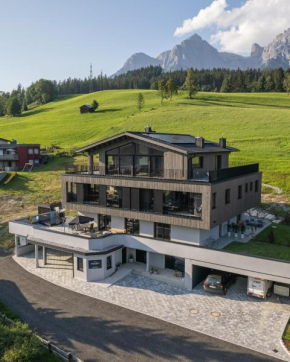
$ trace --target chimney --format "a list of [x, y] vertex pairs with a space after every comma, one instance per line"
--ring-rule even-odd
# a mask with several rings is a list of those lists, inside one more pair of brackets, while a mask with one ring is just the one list
[[197, 147], [204, 148], [204, 138], [202, 137], [196, 137], [195, 139], [195, 143]]
[[150, 126], [146, 126], [145, 128], [145, 132], [147, 133], [151, 133], [154, 132]]
[[226, 148], [227, 147], [226, 144], [226, 138], [223, 138], [223, 137], [219, 139], [219, 146], [222, 148]]

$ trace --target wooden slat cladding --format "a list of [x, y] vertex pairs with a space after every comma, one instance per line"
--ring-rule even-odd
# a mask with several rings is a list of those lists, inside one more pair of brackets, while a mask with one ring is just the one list
[[65, 182], [84, 183], [100, 185], [116, 186], [136, 188], [141, 188], [157, 190], [179, 191], [184, 192], [190, 192], [203, 193], [207, 188], [211, 188], [209, 183], [193, 182], [182, 182], [167, 180], [155, 180], [148, 178], [148, 180], [137, 178], [117, 177], [113, 177], [107, 176], [107, 177], [95, 175], [86, 175], [72, 174], [70, 175], [62, 175], [62, 180]]
[[[212, 185], [212, 193], [216, 193], [216, 208], [213, 210], [211, 205], [211, 227], [213, 227], [232, 218], [233, 217], [243, 213], [244, 212], [253, 207], [255, 207], [261, 203], [261, 181], [262, 175], [260, 172], [249, 174], [249, 175], [223, 181]], [[228, 204], [225, 203], [225, 193], [227, 189], [230, 189], [230, 203]], [[241, 184], [242, 188], [242, 193], [241, 198], [238, 198], [238, 188]], [[259, 187], [257, 192], [255, 192], [255, 181], [258, 180]], [[252, 190], [250, 190], [250, 184], [252, 181]], [[247, 189], [247, 193], [246, 190], [246, 184], [248, 184]]]
[[152, 212], [143, 212], [131, 210], [127, 210], [114, 208], [109, 208], [98, 206], [87, 205], [74, 203], [68, 203], [64, 206], [69, 209], [85, 212], [108, 215], [120, 217], [136, 219], [146, 221], [165, 223], [173, 225], [188, 227], [193, 228], [204, 229], [209, 230], [209, 222], [207, 221], [190, 218], [181, 217], [156, 214]]

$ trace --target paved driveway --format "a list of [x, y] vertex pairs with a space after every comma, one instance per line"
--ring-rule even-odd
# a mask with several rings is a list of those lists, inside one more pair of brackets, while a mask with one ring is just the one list
[[47, 338], [57, 343], [62, 347], [71, 351], [86, 361], [126, 361], [130, 362], [157, 361], [201, 361], [205, 362], [218, 361], [226, 361], [257, 362], [272, 361], [276, 359], [204, 335], [118, 306], [79, 294], [50, 283], [27, 272], [10, 257], [0, 259], [0, 300], [9, 306], [25, 321]]

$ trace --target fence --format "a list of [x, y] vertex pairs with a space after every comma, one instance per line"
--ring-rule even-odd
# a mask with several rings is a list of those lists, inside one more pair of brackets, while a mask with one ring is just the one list
[[[63, 360], [65, 361], [74, 362], [83, 362], [82, 360], [74, 356], [70, 352], [66, 352], [55, 345], [49, 341], [46, 340], [41, 337], [35, 333], [31, 331], [40, 341], [43, 347], [48, 349], [49, 353], [51, 353], [57, 356]], [[16, 325], [16, 322], [5, 316], [7, 315], [4, 314], [0, 314], [1, 318], [6, 322], [12, 325]]]

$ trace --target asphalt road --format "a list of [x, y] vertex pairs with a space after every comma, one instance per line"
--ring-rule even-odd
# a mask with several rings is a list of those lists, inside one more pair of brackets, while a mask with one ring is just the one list
[[172, 361], [201, 361], [256, 362], [279, 361], [270, 357], [188, 330], [154, 318], [150, 317], [58, 287], [27, 272], [22, 268], [9, 256], [0, 258], [0, 300], [16, 312], [21, 319], [28, 323], [47, 339], [55, 343], [60, 347], [71, 352], [85, 361], [117, 361], [136, 362], [155, 361], [159, 362]]

